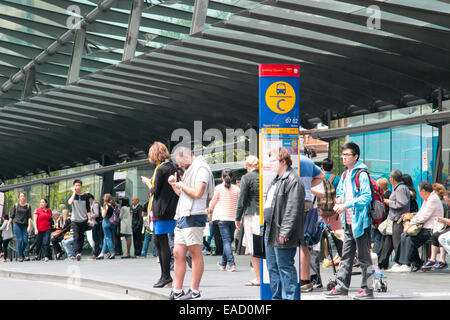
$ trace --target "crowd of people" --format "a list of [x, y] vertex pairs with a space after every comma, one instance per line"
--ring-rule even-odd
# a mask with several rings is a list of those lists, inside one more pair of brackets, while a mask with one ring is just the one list
[[[18, 261], [29, 261], [28, 236], [33, 231], [36, 260], [62, 259], [81, 260], [85, 238], [92, 248], [92, 259], [113, 259], [118, 255], [125, 259], [131, 257], [130, 250], [133, 243], [135, 256], [145, 257], [152, 238], [161, 271], [159, 279], [154, 283], [154, 288], [171, 287], [170, 299], [185, 300], [201, 298], [200, 284], [204, 270], [204, 254], [218, 255], [217, 270], [232, 272], [237, 270], [235, 254], [249, 255], [254, 278], [242, 284], [249, 286], [260, 286], [260, 252], [263, 245], [269, 276], [272, 299], [296, 299], [298, 281], [301, 292], [306, 293], [323, 287], [319, 266], [339, 265], [335, 286], [323, 294], [328, 298], [348, 296], [353, 267], [361, 268], [361, 289], [353, 299], [370, 299], [374, 297], [373, 277], [382, 271], [391, 272], [439, 271], [447, 268], [446, 254], [450, 252], [450, 221], [448, 214], [446, 189], [442, 185], [421, 181], [417, 194], [410, 176], [396, 169], [391, 172], [388, 178], [372, 179], [366, 165], [360, 159], [359, 145], [349, 142], [343, 145], [341, 157], [345, 170], [340, 175], [333, 173], [333, 162], [327, 158], [318, 166], [305, 154], [300, 154], [300, 173], [293, 169], [291, 156], [286, 148], [275, 148], [269, 152], [270, 169], [276, 174], [260, 204], [259, 161], [255, 156], [247, 157], [245, 163], [247, 173], [240, 177], [239, 185], [233, 183], [233, 172], [229, 169], [222, 170], [221, 182], [216, 186], [210, 167], [202, 156], [195, 155], [186, 147], [178, 147], [171, 156], [164, 143], [156, 142], [149, 149], [148, 160], [156, 166], [152, 177], [141, 177], [142, 183], [148, 187], [148, 202], [141, 206], [138, 198], [132, 197], [131, 206], [128, 199], [116, 199], [110, 194], [104, 194], [99, 204], [90, 193], [83, 193], [81, 180], [74, 180], [72, 193], [67, 203], [72, 210], [62, 209], [60, 214], [54, 214], [48, 205], [47, 199], [41, 199], [39, 207], [33, 213], [27, 201], [25, 193], [21, 192], [10, 216], [3, 216], [0, 229], [3, 233], [3, 263], [6, 259], [9, 241], [16, 235]], [[377, 220], [373, 218], [375, 196], [374, 190], [382, 192], [383, 217]], [[431, 241], [431, 254], [426, 262], [419, 256], [419, 248]], [[193, 271], [187, 293], [182, 289], [188, 264]], [[299, 248], [301, 264], [299, 278], [294, 260]], [[331, 238], [338, 254], [334, 258], [329, 250]], [[120, 236], [126, 240], [123, 251]], [[418, 196], [424, 201], [418, 206]], [[262, 204], [263, 218], [259, 213]], [[214, 238], [214, 254], [212, 248]]]

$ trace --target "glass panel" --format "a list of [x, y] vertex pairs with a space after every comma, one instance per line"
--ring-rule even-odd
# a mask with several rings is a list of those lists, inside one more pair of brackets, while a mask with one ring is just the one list
[[414, 116], [419, 116], [421, 113], [421, 106], [414, 106], [412, 107], [402, 108], [400, 109], [392, 110], [392, 120], [395, 120], [409, 117]]
[[433, 109], [432, 104], [425, 104], [421, 106], [422, 110], [421, 111], [422, 114], [429, 114], [433, 113]]
[[364, 115], [364, 124], [370, 124], [382, 122], [391, 120], [391, 112], [389, 111], [385, 111], [383, 112], [373, 113]]
[[389, 175], [391, 164], [390, 135], [391, 136], [390, 130], [385, 130], [376, 132], [366, 133], [365, 135], [364, 156], [364, 162], [368, 167], [369, 171], [374, 179], [377, 180], [381, 177], [389, 178]]
[[442, 146], [443, 144], [442, 153], [443, 168], [442, 173], [442, 181], [444, 185], [449, 193], [448, 197], [450, 197], [450, 180], [449, 176], [450, 160], [450, 124], [443, 126], [442, 133]]
[[442, 102], [443, 111], [449, 111], [450, 109], [450, 100], [447, 100]]
[[[416, 125], [400, 128], [392, 129], [392, 143], [391, 147], [392, 163], [392, 170], [398, 169], [402, 171], [403, 174], [409, 174], [412, 178], [416, 191], [418, 185], [422, 179], [422, 164], [421, 133], [420, 135], [421, 125]], [[420, 207], [421, 201], [420, 196], [417, 200]]]

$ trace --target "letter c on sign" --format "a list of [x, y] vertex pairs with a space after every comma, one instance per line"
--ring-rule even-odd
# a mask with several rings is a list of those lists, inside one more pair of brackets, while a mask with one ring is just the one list
[[283, 101], [287, 101], [284, 99], [280, 99], [279, 101], [278, 99], [277, 105], [277, 109], [283, 112], [286, 110], [284, 108], [283, 110], [280, 106], [280, 103]]

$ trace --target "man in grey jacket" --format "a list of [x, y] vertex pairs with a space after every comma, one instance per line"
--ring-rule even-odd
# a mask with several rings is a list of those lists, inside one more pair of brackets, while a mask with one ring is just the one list
[[393, 222], [392, 239], [394, 251], [397, 252], [397, 249], [400, 242], [402, 231], [403, 233], [403, 225], [396, 223], [400, 218], [402, 214], [410, 212], [410, 200], [411, 196], [408, 187], [403, 183], [402, 178], [402, 172], [399, 170], [394, 170], [390, 173], [389, 180], [393, 188], [392, 192], [389, 198], [384, 200], [384, 203], [389, 206], [389, 219]]
[[297, 284], [297, 272], [294, 259], [298, 247], [303, 241], [304, 210], [305, 188], [297, 172], [291, 167], [292, 161], [289, 152], [284, 148], [279, 148], [269, 152], [269, 158], [273, 171], [277, 173], [277, 177], [273, 181], [269, 187], [264, 205], [264, 238], [266, 246], [266, 260], [269, 273], [271, 291], [273, 300], [285, 299], [294, 300]]

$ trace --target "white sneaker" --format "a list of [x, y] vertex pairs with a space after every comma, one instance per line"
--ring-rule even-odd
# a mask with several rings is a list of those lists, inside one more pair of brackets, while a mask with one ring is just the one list
[[396, 272], [402, 273], [405, 272], [409, 272], [411, 271], [411, 267], [407, 265], [402, 265], [402, 266], [398, 268]]
[[389, 269], [385, 271], [388, 272], [397, 272], [397, 271], [401, 266], [401, 265], [396, 263]]

